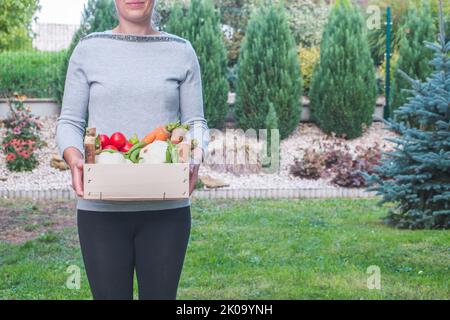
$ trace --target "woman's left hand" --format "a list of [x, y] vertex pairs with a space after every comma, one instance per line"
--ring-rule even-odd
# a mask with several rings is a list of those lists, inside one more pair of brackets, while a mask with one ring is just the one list
[[195, 188], [198, 178], [199, 164], [190, 164], [189, 184], [189, 196], [190, 196]]

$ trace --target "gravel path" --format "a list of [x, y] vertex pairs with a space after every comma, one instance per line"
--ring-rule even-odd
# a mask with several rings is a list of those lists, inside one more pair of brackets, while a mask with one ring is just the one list
[[[206, 166], [201, 166], [199, 175], [209, 175], [214, 178], [218, 178], [229, 184], [229, 189], [266, 188], [313, 188], [334, 186], [328, 179], [308, 180], [295, 177], [289, 175], [289, 167], [294, 161], [295, 157], [300, 157], [305, 149], [320, 148], [320, 144], [324, 142], [335, 142], [340, 141], [346, 144], [352, 152], [356, 146], [368, 147], [379, 143], [382, 149], [386, 150], [391, 148], [390, 142], [384, 141], [384, 137], [395, 135], [384, 128], [382, 123], [376, 122], [368, 129], [362, 137], [349, 141], [333, 138], [324, 134], [321, 130], [311, 123], [301, 123], [295, 132], [281, 142], [281, 156], [280, 171], [275, 174], [244, 174], [237, 176], [232, 173], [225, 173], [212, 170]], [[46, 141], [48, 145], [37, 152], [39, 166], [31, 172], [25, 173], [13, 173], [8, 171], [5, 165], [4, 156], [0, 154], [0, 190], [54, 190], [70, 188], [70, 172], [52, 168], [49, 164], [52, 154], [57, 152], [54, 136], [56, 116], [41, 118], [44, 129], [40, 134], [42, 139]], [[0, 128], [0, 135], [4, 135], [5, 128]]]
[[280, 171], [276, 174], [249, 174], [237, 176], [232, 173], [224, 173], [215, 171], [203, 166], [200, 170], [200, 174], [207, 174], [223, 180], [229, 184], [231, 189], [252, 188], [305, 188], [336, 187], [330, 182], [331, 178], [323, 178], [316, 180], [300, 179], [289, 174], [290, 167], [293, 163], [295, 158], [301, 158], [305, 150], [312, 149], [320, 150], [323, 143], [342, 143], [342, 147], [348, 147], [350, 153], [355, 154], [355, 147], [360, 146], [365, 148], [375, 146], [377, 143], [383, 151], [392, 150], [392, 143], [384, 140], [384, 137], [392, 137], [395, 135], [385, 128], [384, 124], [378, 122], [374, 122], [371, 127], [367, 129], [363, 136], [353, 140], [349, 140], [334, 138], [321, 131], [315, 124], [309, 123], [301, 123], [295, 131], [287, 138], [281, 142], [281, 148]]

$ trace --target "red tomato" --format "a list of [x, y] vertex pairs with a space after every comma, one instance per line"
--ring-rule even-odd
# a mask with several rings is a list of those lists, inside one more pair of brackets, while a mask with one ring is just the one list
[[126, 152], [130, 150], [133, 145], [132, 143], [128, 142], [120, 149], [120, 152]]
[[118, 151], [117, 147], [113, 145], [108, 145], [103, 148], [101, 149], [110, 149], [117, 150]]
[[102, 148], [103, 150], [106, 146], [110, 145], [109, 137], [107, 135], [103, 134], [99, 134], [98, 137]]
[[116, 132], [112, 134], [109, 139], [110, 140], [110, 144], [113, 145], [119, 150], [126, 144], [127, 140], [125, 136], [121, 133], [120, 132]]

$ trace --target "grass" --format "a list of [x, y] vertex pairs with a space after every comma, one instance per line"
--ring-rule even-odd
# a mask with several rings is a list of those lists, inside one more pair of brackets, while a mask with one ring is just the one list
[[[381, 224], [381, 218], [386, 215], [387, 207], [376, 207], [376, 199], [366, 200], [332, 199], [327, 200], [310, 199], [290, 201], [254, 200], [250, 201], [193, 201], [192, 212], [192, 232], [178, 293], [178, 299], [449, 299], [450, 235], [448, 231], [412, 231], [395, 229]], [[52, 224], [48, 222], [49, 228], [26, 242], [13, 244], [5, 241], [0, 241], [0, 299], [87, 299], [91, 298], [76, 237], [76, 228], [72, 225], [51, 230]], [[67, 269], [71, 264], [81, 267], [82, 277], [80, 290], [71, 290], [66, 287]], [[379, 266], [381, 274], [381, 290], [371, 290], [367, 289], [367, 268], [372, 265]], [[19, 205], [0, 201], [0, 217], [2, 212]], [[25, 219], [22, 227], [36, 233], [37, 227]], [[67, 208], [58, 213], [75, 216], [74, 211]], [[46, 205], [42, 205], [32, 212], [39, 212]]]

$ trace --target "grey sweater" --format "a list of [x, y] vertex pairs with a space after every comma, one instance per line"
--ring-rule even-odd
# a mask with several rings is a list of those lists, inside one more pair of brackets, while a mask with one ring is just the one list
[[[135, 132], [140, 140], [153, 129], [160, 125], [179, 120], [190, 125], [189, 137], [197, 140], [205, 155], [209, 141], [209, 131], [204, 115], [200, 66], [194, 49], [188, 40], [166, 32], [161, 35], [137, 35], [119, 34], [109, 30], [102, 32], [92, 32], [81, 39], [75, 48], [70, 58], [65, 83], [61, 114], [57, 120], [56, 137], [57, 144], [61, 157], [66, 148], [75, 147], [84, 155], [83, 143], [86, 124], [97, 129], [97, 132], [109, 135], [120, 130], [129, 139]], [[174, 200], [125, 201], [89, 200], [77, 198], [77, 209], [97, 211], [136, 211], [169, 209], [191, 205], [190, 199]]]

